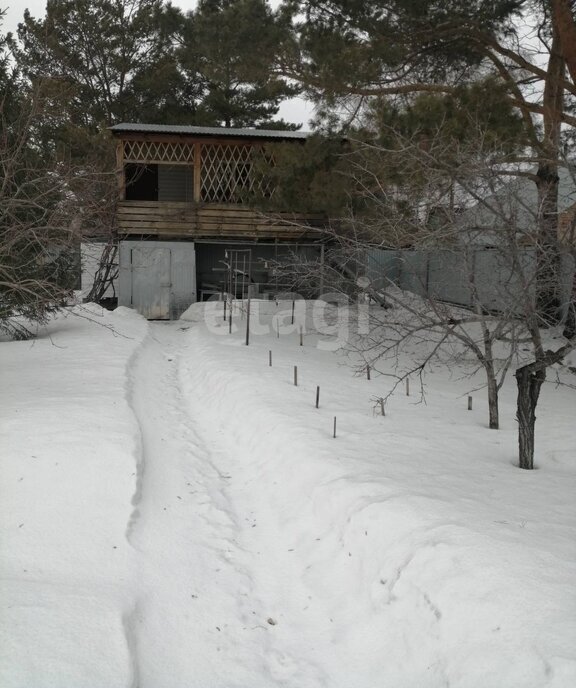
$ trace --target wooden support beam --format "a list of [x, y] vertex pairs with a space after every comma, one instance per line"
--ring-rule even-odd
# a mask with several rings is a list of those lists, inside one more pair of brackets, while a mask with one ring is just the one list
[[194, 144], [194, 165], [193, 184], [194, 182], [193, 198], [194, 202], [199, 203], [201, 200], [201, 166], [202, 144], [198, 142]]
[[123, 153], [124, 146], [123, 141], [118, 141], [116, 145], [116, 171], [117, 179], [118, 199], [122, 202], [125, 198], [125, 182], [124, 159], [124, 151]]

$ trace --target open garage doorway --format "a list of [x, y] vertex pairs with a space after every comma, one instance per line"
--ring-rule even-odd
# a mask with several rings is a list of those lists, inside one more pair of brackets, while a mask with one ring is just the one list
[[296, 260], [320, 260], [321, 250], [320, 245], [283, 243], [262, 243], [202, 242], [196, 241], [197, 294], [200, 301], [220, 296], [230, 290], [229, 280], [230, 260], [234, 256], [233, 274], [234, 280], [232, 288], [235, 298], [245, 298], [248, 294], [248, 288], [252, 298], [273, 298], [276, 294], [292, 290], [292, 285], [276, 270], [278, 263], [293, 264]]

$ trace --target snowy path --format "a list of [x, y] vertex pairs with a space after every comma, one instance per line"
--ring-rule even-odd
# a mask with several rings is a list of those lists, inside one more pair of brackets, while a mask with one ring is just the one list
[[[138, 593], [132, 612], [124, 622], [133, 654], [135, 673], [134, 688], [224, 685], [228, 668], [219, 656], [230, 635], [238, 634], [239, 599], [247, 593], [250, 583], [245, 573], [237, 568], [233, 561], [235, 526], [223, 492], [225, 477], [218, 473], [186, 413], [177, 382], [178, 343], [183, 338], [178, 326], [157, 324], [150, 327], [151, 332], [132, 364], [131, 378], [133, 382], [131, 401], [141, 429], [141, 443], [137, 487], [133, 502], [134, 509], [127, 530], [127, 538], [139, 554], [137, 559]], [[240, 659], [229, 657], [237, 660], [238, 677], [242, 676]], [[215, 585], [221, 594], [213, 595]]]
[[[137, 553], [135, 571], [138, 592], [133, 608], [123, 621], [133, 664], [133, 688], [268, 686], [278, 678], [278, 666], [285, 667], [288, 658], [272, 648], [269, 638], [272, 627], [259, 613], [252, 589], [253, 574], [242, 562], [256, 560], [238, 546], [238, 540], [242, 527], [249, 528], [251, 524], [234, 513], [227, 494], [230, 476], [220, 471], [213, 458], [218, 448], [207, 446], [186, 411], [186, 404], [178, 380], [179, 350], [183, 343], [182, 326], [177, 324], [151, 324], [149, 335], [131, 363], [131, 405], [138, 419], [141, 435], [136, 492], [133, 498], [133, 512], [127, 527], [127, 538]], [[219, 455], [219, 463], [226, 463], [226, 456]]]
[[[320, 345], [319, 334], [310, 332], [300, 347], [297, 332], [261, 333], [246, 348], [241, 327], [230, 336], [217, 309], [214, 316], [198, 303], [181, 323], [149, 323], [126, 308], [109, 313], [92, 306], [79, 309], [80, 318], [59, 316], [35, 342], [3, 342], [0, 372], [0, 536], [0, 686], [8, 688], [370, 688], [572, 688], [576, 683], [576, 642], [574, 464], [574, 390], [550, 385], [543, 389], [538, 428], [539, 471], [519, 472], [512, 462], [516, 446], [513, 379], [501, 391], [503, 430], [488, 431], [481, 399], [469, 413], [462, 395], [470, 381], [442, 371], [429, 375], [426, 406], [400, 393], [391, 400], [385, 418], [372, 414], [373, 399], [387, 390], [387, 377], [359, 378]], [[284, 313], [282, 304], [265, 303], [254, 327]], [[299, 364], [299, 386], [292, 385], [293, 365]], [[320, 408], [313, 406], [317, 384], [322, 390]], [[338, 438], [332, 438], [332, 420], [338, 415]]]

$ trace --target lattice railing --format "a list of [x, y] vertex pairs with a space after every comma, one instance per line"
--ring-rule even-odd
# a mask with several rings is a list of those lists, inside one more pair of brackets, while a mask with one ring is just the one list
[[241, 203], [246, 201], [249, 195], [261, 194], [268, 197], [271, 193], [271, 182], [266, 176], [255, 173], [253, 163], [253, 147], [248, 145], [225, 145], [212, 144], [202, 146], [201, 187], [201, 200], [205, 202], [224, 203]]
[[124, 141], [124, 162], [148, 163], [193, 164], [194, 158], [194, 143], [174, 142], [134, 141]]
[[177, 164], [194, 165], [195, 147], [201, 145], [201, 161], [199, 195], [195, 200], [210, 203], [243, 203], [255, 196], [271, 197], [273, 190], [273, 185], [269, 174], [265, 174], [265, 166], [259, 162], [272, 162], [271, 156], [263, 152], [262, 147], [243, 144], [221, 144], [185, 142], [169, 142], [125, 140], [123, 154], [125, 163], [150, 164]]

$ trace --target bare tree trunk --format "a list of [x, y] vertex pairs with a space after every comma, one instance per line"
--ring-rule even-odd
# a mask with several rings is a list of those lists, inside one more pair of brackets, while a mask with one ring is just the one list
[[103, 250], [90, 292], [89, 292], [84, 301], [99, 303], [104, 299], [107, 290], [110, 288], [114, 291], [114, 281], [118, 275], [117, 255], [118, 253], [118, 244], [113, 237], [108, 242]]
[[568, 339], [576, 338], [576, 301], [574, 301], [569, 304], [567, 316], [565, 321], [564, 326], [563, 336]]
[[533, 364], [528, 364], [516, 370], [515, 374], [518, 392], [517, 403], [517, 418], [519, 426], [519, 467], [531, 471], [534, 467], [534, 449], [536, 409], [541, 387], [546, 377], [546, 371], [544, 367], [535, 369]]
[[486, 368], [487, 378], [489, 414], [489, 429], [499, 429], [499, 407], [498, 386], [493, 367], [492, 365], [490, 369]]
[[[481, 324], [483, 336], [484, 349], [482, 361], [486, 373], [488, 394], [489, 418], [489, 429], [499, 429], [499, 391], [494, 364], [493, 347], [493, 338], [489, 326], [483, 318]], [[480, 316], [482, 309], [475, 283], [472, 277], [472, 290], [476, 303], [476, 311]]]

